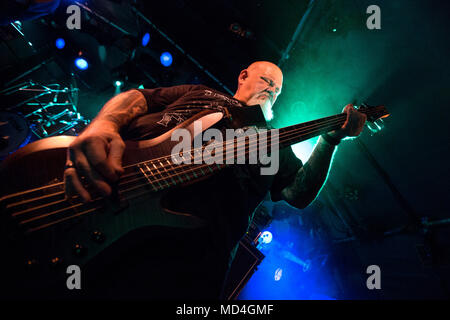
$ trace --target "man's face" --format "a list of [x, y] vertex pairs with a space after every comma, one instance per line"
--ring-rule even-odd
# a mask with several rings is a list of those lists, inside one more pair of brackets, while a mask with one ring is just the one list
[[275, 102], [282, 89], [283, 76], [281, 70], [274, 64], [266, 62], [259, 62], [252, 65], [241, 73], [239, 78], [239, 82], [241, 86], [240, 91], [244, 99], [243, 100], [249, 105], [259, 104], [264, 108], [271, 108]]

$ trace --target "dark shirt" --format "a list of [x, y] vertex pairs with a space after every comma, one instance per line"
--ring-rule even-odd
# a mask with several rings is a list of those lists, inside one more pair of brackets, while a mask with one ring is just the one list
[[[254, 210], [270, 190], [273, 200], [279, 200], [281, 190], [294, 180], [295, 175], [302, 165], [301, 161], [295, 156], [290, 148], [280, 149], [280, 164], [278, 173], [274, 176], [260, 175], [260, 165], [238, 165], [224, 169], [218, 174], [209, 179], [175, 191], [167, 202], [175, 210], [187, 210], [209, 220], [216, 233], [225, 239], [225, 247], [227, 251], [236, 244], [245, 233], [251, 216]], [[131, 139], [136, 140], [154, 138], [179, 124], [195, 114], [205, 109], [210, 109], [222, 111], [226, 108], [249, 108], [239, 101], [232, 97], [202, 85], [182, 85], [167, 88], [147, 89], [138, 89], [146, 98], [149, 113], [138, 118], [130, 124], [123, 135], [125, 139]], [[216, 127], [222, 129], [234, 127], [233, 123], [222, 121]], [[262, 110], [256, 105], [260, 118], [263, 118]]]
[[[160, 274], [160, 278], [171, 279], [182, 271], [186, 274], [171, 284], [177, 287], [178, 297], [203, 298], [217, 298], [232, 256], [233, 250], [247, 230], [254, 211], [270, 190], [273, 200], [280, 200], [281, 190], [294, 180], [295, 173], [302, 167], [302, 162], [295, 156], [290, 148], [280, 149], [279, 170], [275, 176], [260, 175], [260, 165], [236, 165], [225, 168], [209, 178], [179, 189], [173, 189], [161, 199], [165, 208], [180, 212], [187, 212], [201, 217], [207, 221], [207, 227], [200, 232], [175, 231], [168, 241], [156, 241], [158, 248], [165, 246], [168, 253], [166, 260], [173, 262], [166, 264], [162, 263], [157, 269], [150, 256], [147, 260], [149, 267], [145, 263], [141, 263], [143, 272], [150, 276], [155, 273]], [[122, 130], [121, 134], [124, 140], [140, 140], [154, 138], [171, 129], [202, 110], [209, 109], [224, 112], [224, 108], [256, 110], [255, 122], [261, 125], [261, 118], [266, 126], [260, 106], [247, 106], [232, 97], [202, 85], [183, 85], [165, 88], [138, 89], [147, 99], [148, 113], [139, 117]], [[220, 130], [237, 127], [235, 121], [222, 120], [214, 126]], [[146, 248], [127, 258], [122, 259], [125, 263], [123, 269], [128, 268], [129, 261], [151, 249]], [[159, 286], [169, 290], [162, 296], [173, 297], [173, 290], [167, 289], [172, 286], [165, 281]], [[132, 280], [127, 280], [122, 286], [128, 289]], [[156, 299], [161, 297], [160, 290], [155, 295]], [[126, 272], [122, 270], [120, 274], [122, 280]], [[136, 274], [141, 271], [135, 270], [131, 274]], [[251, 125], [253, 119], [249, 119], [248, 124]], [[152, 282], [149, 286], [155, 286]]]

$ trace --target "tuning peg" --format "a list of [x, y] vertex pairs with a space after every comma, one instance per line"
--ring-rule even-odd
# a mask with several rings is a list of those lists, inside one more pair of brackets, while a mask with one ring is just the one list
[[369, 130], [369, 134], [372, 136], [376, 134], [378, 132], [377, 128], [373, 125], [374, 124], [370, 122], [366, 122], [365, 125]]
[[377, 125], [378, 126], [380, 127], [380, 130], [384, 128], [385, 124], [384, 126], [384, 120], [381, 118], [377, 119], [375, 122]]
[[382, 130], [385, 127], [382, 119], [377, 119], [376, 121], [372, 122], [366, 122], [366, 126], [370, 131], [370, 135], [372, 136], [376, 134]]

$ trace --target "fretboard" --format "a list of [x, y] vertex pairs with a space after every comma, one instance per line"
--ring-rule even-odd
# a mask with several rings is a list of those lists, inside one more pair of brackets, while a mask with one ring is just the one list
[[276, 130], [278, 131], [278, 141], [272, 145], [281, 149], [296, 143], [300, 142], [341, 127], [345, 121], [347, 115], [343, 114], [331, 116], [299, 124], [277, 129], [267, 130], [265, 134], [259, 132], [253, 135], [248, 135], [252, 138], [237, 138], [221, 142], [222, 148], [223, 162], [207, 163], [208, 157], [203, 154], [204, 148], [195, 148], [183, 154], [183, 159], [192, 161], [190, 164], [183, 163], [179, 164], [175, 164], [169, 156], [147, 161], [136, 165], [139, 170], [153, 191], [160, 191], [181, 184], [194, 181], [211, 174], [231, 164], [241, 164], [244, 156], [248, 161], [249, 155], [253, 152], [257, 152], [259, 146], [265, 144], [269, 153], [271, 152], [272, 138]]

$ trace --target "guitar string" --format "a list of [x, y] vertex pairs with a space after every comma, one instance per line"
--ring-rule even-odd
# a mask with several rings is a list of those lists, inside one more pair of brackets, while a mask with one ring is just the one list
[[[332, 126], [328, 124], [330, 121], [341, 120], [340, 118], [346, 114], [340, 114], [338, 115], [332, 116], [324, 118], [323, 119], [328, 119], [324, 121], [320, 123], [312, 123], [311, 125], [307, 126], [300, 127], [294, 130], [285, 132], [283, 133], [286, 134], [297, 133], [297, 131], [305, 129], [315, 128], [317, 125], [321, 126], [323, 125]], [[162, 157], [144, 161], [142, 162], [133, 164], [128, 166], [128, 167], [137, 165], [151, 161], [159, 160], [164, 159], [162, 160], [171, 159], [173, 155], [173, 154], [165, 156]], [[230, 143], [235, 143], [236, 138], [231, 141], [232, 140], [226, 140], [225, 143], [232, 144]], [[257, 133], [244, 137], [257, 137], [259, 133]], [[203, 146], [202, 147], [195, 149], [196, 148], [189, 150], [191, 151], [195, 151], [195, 150], [199, 151], [201, 150]], [[224, 141], [215, 143], [216, 146], [219, 146], [225, 142], [222, 142]], [[289, 126], [281, 129], [276, 129], [279, 130], [289, 128]], [[313, 121], [317, 121], [319, 120], [315, 120]], [[294, 124], [292, 127], [295, 126]], [[214, 142], [213, 144], [210, 145], [214, 145]]]
[[[60, 186], [65, 182], [59, 182], [49, 185], [40, 187], [27, 190], [9, 195], [7, 195], [0, 199], [0, 201], [17, 196], [44, 189]], [[335, 120], [345, 115], [346, 114], [341, 114], [323, 118], [322, 119], [328, 119], [324, 122], [318, 123], [314, 123], [308, 126], [303, 126], [291, 131], [286, 132], [283, 134], [290, 133], [295, 134], [296, 132], [304, 129], [308, 129], [316, 126], [324, 124], [328, 125], [327, 123]], [[153, 161], [163, 159], [167, 161], [171, 159], [172, 155], [168, 155], [170, 156], [165, 156], [145, 161], [138, 163], [136, 163], [123, 167], [124, 169], [142, 164], [148, 163]], [[377, 113], [382, 106], [378, 106], [367, 110], [362, 111], [367, 115], [370, 113]], [[186, 166], [191, 166], [189, 165], [182, 165], [177, 167], [175, 170], [179, 170]], [[125, 175], [120, 178], [123, 180], [131, 175]], [[226, 141], [227, 144], [233, 143], [234, 145], [235, 140], [231, 141]], [[190, 152], [196, 151], [200, 151], [200, 149], [191, 149]], [[315, 122], [322, 120], [320, 119], [312, 121]], [[250, 135], [249, 138], [255, 136], [255, 135]], [[279, 130], [289, 128], [286, 127]], [[259, 134], [256, 132], [256, 136]], [[133, 175], [136, 176], [136, 174]], [[12, 206], [12, 204], [9, 205]]]
[[[38, 219], [42, 216], [43, 217], [60, 212], [61, 210], [60, 208], [59, 210], [41, 215], [33, 217], [32, 220], [27, 220], [26, 221], [21, 223], [24, 223]], [[245, 155], [253, 151], [251, 149], [255, 146], [254, 144], [250, 145], [247, 148], [247, 144], [243, 146], [239, 146], [239, 149], [243, 147], [249, 151], [245, 151]], [[144, 186], [149, 186], [147, 185], [149, 184], [145, 183], [144, 184], [138, 185], [125, 190], [121, 190], [122, 193], [125, 192]], [[206, 166], [205, 165], [196, 167], [195, 167], [190, 170], [186, 170], [182, 173], [186, 175], [187, 172], [198, 170], [199, 168], [203, 168]], [[34, 208], [30, 208], [23, 211], [14, 213], [15, 214], [12, 215], [17, 216], [22, 213], [28, 212], [34, 210]], [[76, 204], [65, 208], [66, 210], [80, 206], [80, 204]], [[167, 177], [165, 177], [165, 178], [153, 180], [151, 184], [155, 182], [156, 181], [161, 181], [166, 179]], [[173, 186], [172, 185], [172, 184], [166, 181], [167, 187]], [[140, 178], [137, 180], [142, 180], [146, 178], [141, 175], [140, 174]], [[101, 200], [101, 198], [96, 198], [91, 201], [91, 203], [97, 200]], [[46, 206], [41, 206], [37, 209], [41, 209]], [[293, 134], [284, 134], [287, 136], [291, 136]], [[170, 175], [169, 177], [172, 177], [177, 175]], [[291, 137], [290, 139], [297, 138], [295, 137]], [[234, 153], [234, 150], [230, 150], [233, 151]], [[47, 206], [51, 206], [51, 203], [50, 205]], [[317, 127], [316, 130], [318, 129]], [[323, 128], [318, 128], [321, 129]], [[163, 189], [162, 187], [161, 190]]]
[[[145, 186], [149, 185], [146, 182], [145, 184], [136, 186], [126, 190], [125, 190], [121, 192], [125, 192], [141, 187], [141, 186]], [[195, 174], [195, 170], [199, 169], [206, 167], [204, 166], [200, 166], [194, 168], [188, 171], [194, 171], [194, 176]], [[161, 179], [156, 179], [151, 182], [155, 182], [157, 180], [162, 181], [160, 180], [165, 180], [166, 178], [176, 176], [174, 175], [169, 175], [168, 177], [164, 177]], [[291, 136], [293, 132], [288, 132], [283, 134], [286, 136]], [[246, 154], [252, 151], [249, 149], [253, 146], [249, 144], [248, 147], [249, 151], [247, 152], [246, 150], [245, 154]], [[173, 186], [172, 185], [172, 184], [166, 181], [167, 187]], [[304, 130], [301, 130], [297, 129], [294, 131], [304, 131], [305, 128], [301, 128], [299, 128]], [[68, 209], [73, 208], [73, 206], [72, 206], [62, 210], [67, 210]], [[188, 178], [190, 180], [188, 174], [187, 176], [186, 171], [184, 173]], [[96, 200], [101, 199], [99, 198], [91, 201], [91, 203]], [[145, 178], [141, 176], [142, 177], [138, 180], [141, 180]], [[243, 147], [247, 149], [247, 144]], [[158, 189], [153, 186], [157, 191]], [[290, 138], [291, 141], [294, 138]], [[58, 210], [58, 212], [61, 211], [61, 210]], [[296, 138], [295, 136], [294, 139]], [[179, 174], [178, 172], [177, 175]], [[129, 183], [131, 182], [126, 182]]]
[[[49, 227], [53, 225], [58, 224], [64, 221], [70, 220], [89, 213], [97, 211], [97, 209], [104, 207], [101, 205], [92, 209], [92, 204], [99, 205], [99, 203], [93, 203], [89, 203], [87, 208], [84, 208], [84, 211], [78, 212], [73, 212], [65, 213], [63, 217], [46, 223], [41, 223], [36, 226], [32, 228], [27, 230], [26, 233], [29, 233]], [[150, 190], [144, 190], [137, 194], [125, 195], [123, 192], [122, 195], [125, 199], [131, 200], [132, 198], [139, 197], [153, 193], [154, 192]], [[125, 191], [125, 193], [133, 190], [139, 188], [146, 187], [149, 185], [146, 183], [139, 185]], [[57, 211], [62, 212], [72, 208], [70, 207]], [[39, 215], [35, 220], [43, 219]], [[47, 213], [46, 216], [50, 216]], [[53, 214], [57, 213], [55, 211]], [[100, 200], [102, 199], [97, 199]]]
[[[5, 196], [0, 199], [2, 201], [18, 196], [37, 191], [44, 189], [49, 189], [53, 187], [61, 186], [65, 182], [59, 182], [52, 184], [31, 189], [11, 194]], [[165, 159], [171, 159], [172, 155], [162, 157], [144, 161], [125, 166], [123, 167], [124, 169], [146, 163], [156, 160]], [[307, 129], [311, 128], [317, 125], [317, 123], [314, 123], [308, 126], [301, 127], [292, 131], [293, 134], [298, 130]], [[330, 116], [322, 119], [331, 118], [335, 118], [333, 119], [328, 119], [325, 123], [320, 123], [318, 125], [325, 124], [331, 120], [335, 120], [336, 116], [337, 117], [341, 116], [345, 114], [338, 114], [340, 115]], [[199, 151], [200, 149], [192, 149], [189, 151]], [[252, 135], [248, 136], [249, 138], [258, 135], [258, 132], [256, 135]], [[127, 176], [125, 175], [120, 178], [126, 178]], [[230, 143], [234, 143], [234, 140], [229, 142]], [[366, 114], [369, 111], [365, 111]], [[313, 121], [319, 121], [319, 119]], [[284, 129], [288, 127], [282, 128]], [[377, 108], [379, 107], [374, 107]], [[181, 167], [183, 166], [178, 166]]]
[[[297, 132], [301, 132], [303, 130], [313, 128], [324, 125], [329, 126], [329, 122], [339, 121], [347, 115], [343, 114], [340, 114], [332, 116], [323, 118], [322, 119], [328, 119], [319, 123], [313, 123], [308, 126], [303, 126], [291, 131], [285, 132], [279, 135], [286, 135], [297, 134]], [[154, 161], [166, 161], [170, 163], [173, 155], [163, 156], [164, 157], [156, 158], [126, 166], [124, 166], [124, 169], [129, 167], [138, 166], [142, 164], [146, 165], [150, 163], [154, 165]], [[232, 141], [225, 141], [225, 147], [222, 142], [213, 143], [207, 146], [209, 147], [214, 146], [214, 148], [222, 146], [226, 151], [226, 145], [231, 146], [231, 144], [236, 145], [236, 138]], [[169, 168], [173, 166], [171, 164], [168, 169], [175, 171], [175, 176], [184, 172], [176, 172], [178, 170], [182, 170], [186, 167], [192, 166], [192, 164], [183, 164], [173, 168]], [[380, 107], [378, 106], [371, 109], [363, 111], [366, 114], [372, 113], [374, 114], [378, 112]], [[140, 176], [139, 170], [135, 173], [122, 176], [121, 179], [127, 178], [131, 176]], [[201, 152], [202, 147], [195, 149], [196, 148], [189, 150], [189, 156], [196, 151]], [[157, 172], [162, 178], [155, 182], [165, 181], [165, 177], [161, 174]], [[256, 136], [257, 137], [259, 133], [258, 133], [244, 137], [252, 138]], [[155, 175], [153, 169], [149, 169], [149, 171], [154, 178]], [[164, 165], [160, 165], [162, 169], [166, 170]], [[317, 119], [319, 120], [314, 120], [314, 122], [320, 121], [321, 119]], [[195, 161], [196, 156], [194, 155], [193, 160]], [[171, 178], [174, 176], [170, 176], [167, 178]], [[155, 169], [158, 171], [159, 167]], [[338, 124], [337, 122], [332, 125]], [[181, 157], [185, 160], [184, 157], [185, 156]], [[289, 127], [285, 127], [284, 129]], [[245, 145], [245, 139], [244, 142]]]
[[[148, 184], [146, 183], [139, 185], [123, 191], [121, 192], [128, 192], [134, 189], [139, 188], [144, 186], [148, 186]], [[70, 209], [74, 206], [66, 208], [65, 208], [58, 210], [58, 212], [63, 211], [69, 209]], [[41, 216], [36, 216], [36, 219], [33, 218], [33, 220], [35, 220], [39, 218]], [[94, 199], [91, 203], [91, 205], [93, 201], [97, 200], [98, 199]], [[141, 180], [145, 177], [141, 177], [141, 179], [139, 180]], [[79, 216], [80, 214], [76, 214], [76, 216]], [[171, 186], [171, 184], [168, 184], [168, 186]], [[90, 212], [93, 210], [87, 210]], [[293, 138], [290, 138], [291, 141]], [[148, 193], [148, 191], [144, 192], [147, 193]], [[48, 216], [48, 214], [44, 215], [47, 216]], [[76, 217], [73, 215], [71, 215], [72, 218], [72, 216]], [[84, 212], [88, 213], [87, 211]], [[100, 199], [102, 198], [97, 198]], [[82, 214], [83, 212], [80, 213]], [[293, 137], [295, 138], [297, 137]], [[196, 169], [198, 169], [197, 167]], [[78, 206], [77, 204], [76, 206]], [[65, 218], [64, 220], [66, 220]], [[250, 149], [250, 146], [249, 147]], [[250, 150], [249, 151], [250, 153]], [[247, 152], [246, 153], [247, 155]]]
[[[19, 192], [4, 196], [4, 197], [0, 198], [1, 201], [18, 196], [37, 191], [44, 189], [49, 189], [55, 187], [60, 186], [64, 184], [64, 182], [59, 182], [57, 183], [56, 183], [40, 187], [27, 190]], [[167, 158], [171, 159], [172, 155], [168, 155], [170, 156], [165, 156], [158, 158], [153, 159], [129, 165], [123, 167], [124, 169], [132, 167], [135, 167], [141, 164], [144, 164], [152, 161]], [[315, 126], [317, 124], [311, 124], [313, 125], [309, 126], [302, 127], [292, 131], [292, 133], [296, 133], [297, 130], [308, 129]], [[225, 141], [228, 143], [234, 143], [234, 140], [229, 142]], [[120, 178], [126, 178], [127, 176], [125, 175]], [[197, 149], [193, 149], [189, 151], [194, 151]], [[252, 137], [256, 135], [252, 135], [248, 137]], [[331, 117], [335, 117], [337, 116], [333, 116]], [[341, 115], [336, 115], [339, 116]], [[197, 151], [199, 150], [198, 148]], [[181, 167], [183, 166], [178, 166]]]
[[[196, 149], [191, 149], [189, 152], [189, 156], [194, 159], [187, 159], [190, 160], [194, 160], [194, 164], [188, 164], [178, 165], [175, 167], [171, 164], [168, 170], [164, 169], [167, 171], [173, 171], [176, 173], [171, 176], [165, 176], [157, 171], [156, 174], [162, 177], [154, 180], [154, 181], [158, 183], [177, 176], [184, 174], [184, 172], [176, 172], [182, 170], [186, 167], [191, 167], [196, 164], [195, 162], [198, 158], [195, 154], [195, 150], [201, 153], [200, 148]], [[324, 122], [317, 124], [313, 124], [309, 126], [302, 127], [291, 131], [285, 132], [280, 134], [280, 138], [294, 134], [312, 128], [319, 126], [319, 127], [323, 125], [330, 126], [329, 122], [340, 121], [339, 117], [346, 115], [344, 114], [334, 116], [330, 116], [334, 118], [327, 120], [328, 123]], [[232, 141], [225, 141], [225, 145], [223, 145], [223, 142], [213, 143], [207, 146], [209, 147], [213, 146], [214, 148], [222, 146], [223, 150], [224, 148], [227, 155], [228, 153], [226, 146], [233, 146], [237, 144], [236, 150], [240, 149], [242, 145], [240, 145], [236, 138]], [[138, 166], [141, 164], [145, 164], [149, 163], [153, 164], [157, 160], [162, 159], [170, 163], [169, 159], [171, 159], [173, 155], [171, 155], [157, 158], [146, 161], [128, 166], [126, 167]], [[121, 178], [125, 178], [141, 176], [141, 172], [137, 171], [135, 173], [131, 173], [123, 176]], [[152, 168], [147, 171], [155, 178], [155, 173]], [[254, 135], [244, 136], [249, 138], [250, 141], [252, 137], [258, 136], [258, 132]], [[267, 140], [272, 138], [270, 137], [264, 137], [264, 139], [260, 139], [257, 141], [262, 141]], [[124, 184], [128, 183], [130, 182], [122, 180]], [[244, 148], [246, 147], [246, 143], [244, 139]], [[212, 156], [208, 159], [212, 159], [215, 157]], [[192, 157], [191, 153], [194, 153], [194, 156]], [[339, 124], [335, 122], [333, 125]], [[183, 155], [183, 160], [186, 160]], [[203, 167], [200, 167], [200, 171]], [[160, 167], [164, 167], [163, 165]]]
[[[23, 195], [44, 189], [49, 189], [54, 187], [58, 187], [64, 184], [64, 182], [59, 182], [52, 184], [48, 185], [23, 191], [8, 195], [4, 196], [5, 197], [0, 198], [0, 202], [17, 196]], [[124, 166], [124, 169], [130, 167], [137, 166], [140, 164], [160, 159], [164, 159], [171, 158], [172, 155], [168, 156], [157, 158], [149, 160], [151, 161], [146, 161], [126, 166]], [[373, 114], [377, 113], [382, 106], [378, 106], [367, 110], [362, 111], [367, 115], [374, 113]], [[8, 206], [20, 205], [25, 203], [34, 201], [33, 199], [29, 200], [23, 200], [19, 202], [10, 204]], [[303, 126], [290, 132], [294, 133], [298, 130], [309, 128], [318, 124], [315, 123], [310, 126]], [[338, 115], [322, 118], [325, 119], [329, 118], [327, 121], [335, 119], [346, 114], [340, 114]], [[122, 179], [126, 178], [130, 175], [125, 175], [120, 178]], [[199, 151], [199, 149], [192, 149], [191, 152], [196, 150]], [[319, 120], [314, 120], [314, 122], [320, 121], [321, 119], [317, 119]], [[177, 167], [178, 170], [184, 166]], [[380, 116], [382, 117], [388, 115], [388, 114]], [[133, 175], [135, 176], [140, 174], [138, 173]], [[235, 143], [233, 141], [229, 143]], [[247, 137], [252, 137], [251, 135]], [[286, 127], [281, 129], [288, 128]], [[48, 197], [47, 196], [42, 197]], [[76, 196], [73, 197], [76, 198]]]
[[[168, 184], [166, 180], [167, 178], [171, 178], [173, 181], [173, 177], [182, 174], [186, 174], [187, 171], [181, 172], [176, 172], [176, 170], [181, 170], [179, 169], [181, 168], [177, 167], [169, 170], [174, 170], [176, 174], [174, 175], [169, 175], [165, 177], [161, 174], [160, 173], [161, 177], [160, 179], [154, 179], [153, 181], [154, 183], [158, 182], [161, 188], [160, 180], [161, 181], [165, 181], [168, 187], [171, 184]], [[204, 166], [198, 166], [200, 167], [195, 167], [188, 171], [194, 171], [194, 177], [195, 175], [195, 170], [199, 169], [203, 172], [202, 168], [206, 167]], [[122, 185], [136, 181], [136, 179], [129, 181], [123, 181]], [[282, 135], [286, 136], [293, 135], [291, 134], [296, 132], [294, 132], [286, 132]], [[154, 171], [150, 170], [149, 170], [153, 177], [155, 177]], [[138, 171], [137, 175], [141, 177], [138, 180], [142, 180], [142, 176]], [[301, 131], [306, 128], [301, 128], [294, 130], [297, 131]], [[156, 192], [158, 189], [153, 186]], [[245, 143], [244, 148], [248, 147]], [[239, 144], [237, 149], [242, 147], [240, 147]], [[206, 166], [210, 169], [209, 165]], [[58, 192], [59, 195], [62, 192]], [[179, 166], [182, 167], [187, 167], [185, 166]], [[188, 175], [188, 180], [190, 180]], [[249, 148], [251, 147], [249, 144]], [[193, 166], [187, 165], [191, 167]], [[233, 143], [235, 142], [234, 140]], [[145, 170], [144, 173], [145, 175]]]
[[[47, 188], [49, 189], [55, 187], [60, 186], [64, 184], [64, 182], [60, 182], [53, 184], [32, 189], [20, 192], [15, 193], [4, 197], [0, 200], [3, 200], [17, 196], [22, 195]], [[137, 167], [142, 164], [150, 163], [156, 160], [164, 159], [167, 161], [171, 159], [172, 155], [166, 156], [158, 158], [152, 159], [149, 161], [145, 161], [138, 163], [136, 163], [123, 167], [124, 169], [132, 167]], [[317, 124], [312, 124], [312, 125], [299, 128], [290, 132], [286, 132], [282, 133], [283, 136], [291, 134], [295, 134], [299, 131], [317, 126]], [[180, 170], [189, 165], [180, 165], [174, 168], [170, 170]], [[139, 171], [137, 174], [132, 174], [124, 175], [120, 178], [122, 180], [131, 176], [139, 175]], [[232, 141], [225, 141], [227, 145], [235, 144], [236, 139]], [[190, 149], [190, 153], [197, 151], [200, 151], [200, 149]], [[259, 135], [257, 134], [248, 136], [249, 138]], [[323, 123], [318, 125], [328, 125], [328, 123]], [[220, 143], [217, 143], [216, 146], [220, 146]], [[13, 206], [15, 204], [9, 204], [9, 206]], [[331, 120], [336, 120], [334, 119], [329, 119], [327, 122]], [[153, 174], [153, 171], [149, 171]], [[331, 116], [334, 117], [336, 116]]]

